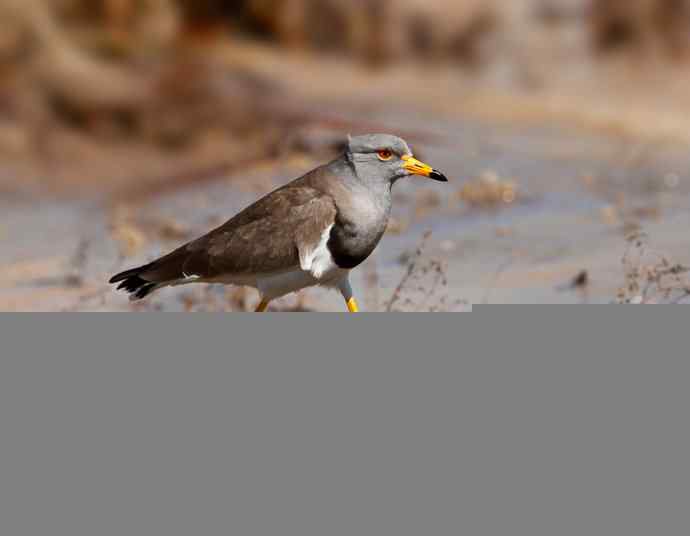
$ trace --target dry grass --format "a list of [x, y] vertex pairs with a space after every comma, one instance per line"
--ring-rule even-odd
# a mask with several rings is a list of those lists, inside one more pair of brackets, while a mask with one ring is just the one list
[[469, 63], [478, 61], [483, 51], [485, 41], [497, 29], [497, 3], [491, 0], [301, 0], [248, 0], [244, 18], [280, 43], [292, 48], [310, 48], [348, 53], [374, 66], [415, 57], [445, 57]]
[[431, 231], [425, 233], [416, 249], [405, 259], [406, 265], [405, 271], [384, 309], [385, 312], [451, 312], [466, 304], [461, 300], [449, 301], [447, 270], [446, 262], [436, 258], [429, 258], [424, 254], [431, 236]]
[[494, 210], [514, 203], [518, 201], [521, 195], [517, 185], [514, 181], [499, 177], [496, 173], [486, 171], [483, 175], [465, 183], [458, 193], [458, 198], [471, 209]]
[[111, 236], [117, 245], [121, 257], [126, 258], [135, 256], [142, 251], [148, 242], [146, 235], [142, 228], [137, 224], [135, 216], [135, 210], [133, 206], [123, 204], [119, 204], [110, 211], [109, 228]]
[[591, 4], [591, 17], [592, 35], [594, 43], [602, 53], [621, 48], [631, 48], [639, 53], [665, 55], [673, 57], [681, 57], [687, 54], [690, 49], [690, 42], [688, 34], [688, 24], [690, 17], [690, 3], [686, 0], [594, 0]]
[[690, 268], [672, 261], [666, 256], [650, 248], [648, 237], [643, 233], [635, 233], [628, 238], [628, 245], [622, 259], [622, 263], [625, 271], [625, 284], [618, 292], [617, 303], [624, 304], [672, 304], [687, 303], [690, 298]]

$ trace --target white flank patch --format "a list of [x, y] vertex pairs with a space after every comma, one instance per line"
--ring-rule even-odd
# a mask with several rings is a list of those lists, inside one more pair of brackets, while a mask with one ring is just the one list
[[300, 265], [303, 270], [310, 273], [315, 279], [320, 280], [326, 274], [337, 267], [327, 246], [330, 237], [330, 233], [334, 224], [325, 229], [318, 244], [312, 249], [306, 249], [300, 252]]

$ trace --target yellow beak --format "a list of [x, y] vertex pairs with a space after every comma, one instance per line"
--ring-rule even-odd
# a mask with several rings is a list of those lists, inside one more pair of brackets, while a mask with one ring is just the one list
[[406, 155], [402, 157], [404, 163], [403, 167], [412, 174], [423, 176], [442, 182], [448, 182], [447, 177], [442, 173], [436, 170], [430, 166], [418, 160], [411, 155]]

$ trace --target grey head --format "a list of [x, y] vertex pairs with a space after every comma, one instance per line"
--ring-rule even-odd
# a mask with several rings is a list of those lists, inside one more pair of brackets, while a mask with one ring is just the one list
[[383, 183], [392, 184], [400, 179], [414, 175], [423, 176], [441, 182], [447, 182], [446, 175], [415, 159], [407, 143], [401, 138], [387, 134], [368, 134], [354, 137], [349, 137], [346, 156], [353, 166], [356, 174], [359, 179], [371, 185]]

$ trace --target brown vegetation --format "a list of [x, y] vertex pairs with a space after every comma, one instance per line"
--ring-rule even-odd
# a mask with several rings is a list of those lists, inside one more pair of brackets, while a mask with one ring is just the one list
[[[464, 0], [460, 1], [438, 0], [431, 2], [416, 0], [245, 0], [240, 2], [233, 11], [224, 15], [229, 19], [238, 18], [248, 30], [260, 33], [284, 45], [294, 48], [311, 48], [344, 52], [374, 63], [403, 59], [412, 56], [439, 57], [454, 57], [466, 60], [475, 60], [480, 50], [480, 43], [496, 23], [496, 10], [493, 1], [479, 0]], [[194, 2], [196, 10], [200, 4], [204, 11], [214, 17], [222, 16], [223, 1]]]
[[467, 304], [463, 301], [450, 299], [448, 291], [447, 266], [445, 262], [437, 258], [427, 256], [426, 251], [432, 233], [428, 230], [423, 236], [415, 250], [405, 255], [401, 260], [405, 266], [405, 270], [383, 310], [387, 312], [454, 312]]
[[478, 178], [468, 181], [463, 185], [457, 194], [458, 198], [470, 208], [475, 209], [496, 209], [516, 202], [519, 197], [519, 192], [517, 184], [513, 181], [500, 178], [493, 172], [486, 172]]
[[[37, 182], [49, 174], [55, 183], [81, 176], [91, 183], [131, 185], [153, 175], [156, 185], [178, 175], [193, 176], [224, 169], [225, 164], [238, 158], [259, 159], [274, 156], [296, 125], [305, 122], [304, 113], [294, 113], [275, 81], [258, 76], [250, 58], [240, 66], [233, 54], [215, 54], [219, 50], [240, 50], [240, 40], [257, 39], [294, 50], [326, 51], [376, 65], [440, 61], [453, 66], [515, 62], [520, 64], [540, 61], [529, 44], [537, 33], [542, 47], [560, 34], [542, 29], [563, 23], [576, 24], [580, 34], [590, 32], [598, 51], [622, 46], [657, 50], [679, 58], [688, 47], [690, 0], [459, 0], [155, 0], [0, 0], [0, 152], [17, 177], [32, 169]], [[463, 193], [469, 203], [486, 204], [485, 196]], [[525, 80], [538, 72], [522, 65]]]
[[690, 2], [686, 0], [593, 0], [591, 22], [594, 41], [599, 50], [608, 50], [624, 47], [632, 47], [638, 51], [660, 53], [664, 55], [679, 56], [687, 54], [690, 49]]
[[270, 110], [266, 104], [276, 93], [271, 84], [242, 68], [230, 68], [182, 43], [180, 10], [172, 0], [108, 0], [92, 2], [73, 0], [0, 0], [0, 130], [0, 153], [11, 155], [19, 167], [13, 173], [22, 180], [22, 168], [39, 177], [49, 168], [53, 185], [85, 176], [81, 186], [95, 186], [104, 192], [120, 182], [125, 189], [142, 186], [142, 177], [159, 184], [161, 176], [188, 175], [214, 169], [243, 155], [246, 159], [267, 157], [284, 127], [279, 110]]
[[638, 232], [631, 235], [628, 239], [628, 246], [622, 259], [622, 263], [625, 271], [625, 284], [619, 289], [617, 300], [619, 304], [673, 304], [686, 303], [690, 297], [690, 268], [681, 264], [673, 262], [666, 256], [650, 248], [648, 237], [643, 233]]

